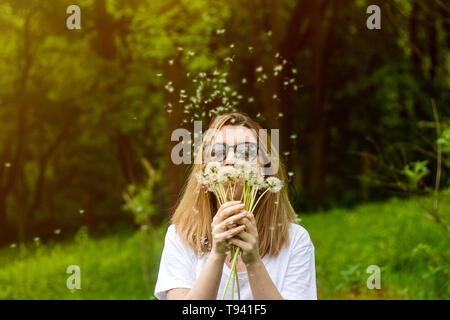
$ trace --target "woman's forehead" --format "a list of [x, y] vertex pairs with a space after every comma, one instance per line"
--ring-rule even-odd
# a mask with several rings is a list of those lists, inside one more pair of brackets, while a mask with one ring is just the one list
[[216, 143], [224, 143], [232, 145], [242, 142], [252, 142], [257, 143], [257, 137], [255, 131], [244, 126], [238, 125], [226, 125], [221, 128], [218, 132], [213, 142]]

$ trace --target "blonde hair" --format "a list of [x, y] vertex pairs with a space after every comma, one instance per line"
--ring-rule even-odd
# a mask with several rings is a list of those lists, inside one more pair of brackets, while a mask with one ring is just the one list
[[[177, 233], [185, 246], [190, 245], [196, 253], [201, 255], [210, 251], [212, 243], [212, 220], [217, 211], [217, 202], [213, 193], [207, 191], [197, 180], [195, 175], [203, 169], [200, 161], [196, 161], [191, 170], [184, 192], [170, 221], [175, 227]], [[278, 193], [267, 193], [261, 200], [253, 212], [255, 217], [258, 233], [259, 251], [261, 258], [267, 254], [271, 256], [276, 256], [284, 245], [289, 246], [289, 233], [290, 223], [295, 223], [296, 215], [289, 201], [286, 186]], [[217, 133], [224, 125], [244, 126], [255, 131], [262, 151], [267, 152], [266, 144], [260, 138], [259, 133], [260, 125], [241, 113], [230, 113], [232, 114], [221, 115], [215, 118], [208, 128]], [[278, 164], [278, 170], [275, 176], [286, 182], [284, 169], [277, 153], [271, 143], [269, 137], [266, 138], [271, 148], [270, 158], [276, 157]], [[215, 137], [206, 135], [202, 142], [201, 149]], [[201, 157], [203, 152], [198, 152], [197, 156]]]

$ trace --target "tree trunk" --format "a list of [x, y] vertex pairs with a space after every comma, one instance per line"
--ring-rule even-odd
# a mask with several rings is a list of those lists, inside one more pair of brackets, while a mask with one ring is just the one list
[[319, 3], [317, 3], [313, 12], [312, 21], [322, 21], [322, 23], [315, 25], [312, 39], [311, 50], [312, 61], [311, 66], [311, 106], [308, 113], [307, 134], [307, 150], [306, 154], [307, 160], [307, 164], [305, 189], [310, 198], [310, 202], [315, 209], [323, 205], [326, 189], [326, 179], [328, 132], [328, 122], [325, 111], [325, 89], [324, 85], [325, 71], [325, 57], [326, 43], [328, 30], [334, 26], [327, 26], [324, 22], [324, 16]]

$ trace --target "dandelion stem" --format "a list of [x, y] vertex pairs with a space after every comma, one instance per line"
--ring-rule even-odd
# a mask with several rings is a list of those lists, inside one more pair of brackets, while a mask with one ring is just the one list
[[235, 268], [236, 263], [237, 259], [237, 257], [240, 251], [240, 247], [238, 247], [234, 255], [232, 264], [230, 273], [227, 280], [226, 285], [223, 292], [221, 300], [224, 300], [225, 295], [229, 284], [229, 282], [233, 273], [233, 271]]
[[256, 207], [261, 198], [263, 197], [268, 190], [267, 188], [261, 195], [253, 206], [250, 211], [252, 213], [253, 211]]

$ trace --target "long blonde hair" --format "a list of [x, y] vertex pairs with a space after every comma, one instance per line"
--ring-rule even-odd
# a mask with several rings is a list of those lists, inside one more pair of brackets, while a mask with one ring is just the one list
[[[216, 198], [212, 192], [208, 192], [196, 179], [196, 174], [202, 170], [202, 161], [194, 161], [184, 192], [170, 221], [175, 227], [177, 233], [185, 246], [190, 245], [197, 254], [201, 255], [210, 251], [212, 243], [212, 220], [218, 209]], [[289, 201], [286, 186], [278, 193], [267, 193], [261, 200], [253, 212], [255, 217], [258, 233], [259, 251], [261, 258], [267, 254], [271, 256], [277, 256], [282, 247], [289, 244], [289, 233], [290, 223], [295, 223], [296, 215]], [[216, 132], [220, 131], [225, 125], [244, 126], [255, 131], [260, 144], [261, 142], [259, 134], [260, 125], [243, 114], [236, 113], [217, 116], [211, 123], [209, 128]], [[267, 137], [267, 145], [271, 146], [270, 158], [276, 157], [278, 164], [278, 171], [273, 175], [286, 182], [284, 169], [279, 157], [270, 141], [270, 137]], [[202, 142], [202, 148], [215, 137], [206, 135]], [[266, 152], [264, 142], [260, 152]], [[203, 156], [200, 151], [197, 156]]]

